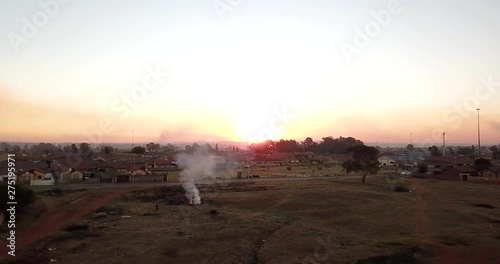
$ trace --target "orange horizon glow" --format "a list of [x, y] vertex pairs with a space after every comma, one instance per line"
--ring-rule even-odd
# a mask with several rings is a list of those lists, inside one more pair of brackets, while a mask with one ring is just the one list
[[[368, 40], [366, 47], [355, 44], [357, 30], [373, 20], [372, 13], [386, 7], [386, 3], [361, 5], [345, 1], [321, 1], [317, 4], [257, 2], [239, 6], [224, 21], [220, 20], [212, 5], [194, 4], [189, 1], [156, 1], [143, 5], [127, 0], [121, 5], [93, 3], [67, 5], [35, 36], [16, 46], [6, 37], [0, 43], [0, 142], [87, 142], [95, 144], [120, 142], [166, 142], [221, 141], [258, 142], [266, 140], [293, 139], [301, 141], [308, 136], [319, 142], [322, 137], [353, 137], [367, 143], [410, 143], [410, 132], [415, 144], [442, 144], [441, 133], [446, 132], [448, 144], [477, 144], [477, 115], [476, 108], [480, 108], [481, 143], [485, 145], [500, 144], [500, 55], [497, 44], [500, 40], [499, 6], [495, 3], [463, 3], [456, 5], [441, 2], [405, 3], [401, 13]], [[0, 11], [1, 35], [22, 34], [22, 18], [35, 9], [41, 12], [36, 2], [16, 2]], [[349, 44], [360, 50], [347, 59], [342, 47]], [[465, 20], [459, 14], [465, 13], [472, 18]]]

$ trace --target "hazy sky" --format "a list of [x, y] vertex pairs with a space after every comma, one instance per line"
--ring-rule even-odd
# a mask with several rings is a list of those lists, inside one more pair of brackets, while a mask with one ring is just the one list
[[0, 11], [0, 141], [69, 141], [114, 142], [134, 140], [139, 141], [233, 140], [243, 141], [271, 138], [292, 138], [302, 140], [308, 135], [319, 141], [324, 136], [353, 136], [367, 142], [409, 142], [411, 132], [415, 143], [440, 141], [440, 134], [445, 130], [449, 142], [474, 144], [477, 140], [477, 107], [480, 111], [482, 142], [499, 144], [500, 138], [500, 2], [494, 0], [474, 1], [425, 1], [421, 0], [379, 1], [311, 0], [307, 1], [233, 0], [108, 1], [2, 0]]

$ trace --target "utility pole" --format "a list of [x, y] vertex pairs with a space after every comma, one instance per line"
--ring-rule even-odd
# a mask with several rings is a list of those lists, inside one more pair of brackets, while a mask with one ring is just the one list
[[480, 129], [479, 114], [479, 110], [481, 109], [477, 108], [477, 116], [478, 122], [477, 126], [478, 130], [478, 155], [480, 159], [481, 157], [481, 151], [480, 134]]

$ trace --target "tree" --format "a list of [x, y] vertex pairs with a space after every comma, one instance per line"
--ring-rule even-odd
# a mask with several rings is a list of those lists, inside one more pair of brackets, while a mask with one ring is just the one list
[[312, 138], [311, 137], [307, 137], [300, 145], [303, 151], [312, 151], [316, 152], [317, 150], [318, 143], [314, 142]]
[[150, 152], [156, 152], [161, 148], [160, 144], [152, 142], [151, 142], [146, 145], [146, 148], [149, 153]]
[[362, 173], [362, 182], [365, 183], [366, 176], [370, 174], [375, 174], [378, 172], [380, 164], [378, 160], [378, 156], [379, 152], [377, 148], [363, 145], [357, 145], [359, 146], [354, 146], [348, 149], [348, 152], [353, 154], [352, 155], [351, 163], [346, 163], [345, 169], [349, 169], [354, 172], [358, 172]]
[[455, 151], [452, 147], [448, 147], [447, 153], [450, 155], [455, 155]]
[[266, 154], [270, 154], [274, 149], [275, 143], [271, 140], [266, 140], [266, 141], [259, 143], [252, 143], [249, 148], [252, 151], [256, 153]]
[[474, 149], [469, 147], [459, 147], [457, 153], [459, 155], [473, 155], [474, 153]]
[[490, 149], [492, 152], [493, 159], [500, 159], [500, 151], [496, 146], [492, 146]]
[[442, 156], [442, 153], [437, 146], [434, 145], [428, 148], [428, 149], [432, 156]]
[[36, 154], [56, 154], [62, 152], [61, 148], [54, 145], [50, 143], [38, 143], [40, 144], [35, 144], [31, 146], [30, 151], [31, 153]]
[[64, 147], [63, 145], [62, 151], [65, 153], [72, 153], [73, 151], [70, 145], [65, 145]]
[[486, 159], [482, 158], [479, 158], [475, 160], [474, 165], [476, 167], [480, 169], [486, 169], [491, 166], [490, 161]]
[[14, 145], [9, 149], [14, 153], [20, 153], [21, 151], [21, 147], [18, 145]]
[[414, 150], [414, 145], [412, 144], [408, 144], [405, 148], [405, 149], [410, 151]]
[[104, 150], [104, 154], [109, 154], [113, 152], [113, 148], [109, 146], [106, 146], [102, 149]]
[[343, 138], [345, 137], [334, 138], [330, 136], [328, 137], [324, 137], [318, 146], [318, 152], [322, 153], [335, 154], [344, 154], [348, 152], [349, 148], [356, 146], [363, 145], [365, 144], [361, 141], [351, 137]]
[[428, 166], [425, 164], [420, 164], [419, 163], [418, 168], [419, 173], [427, 173], [428, 169]]
[[74, 153], [78, 153], [78, 146], [77, 148], [76, 144], [72, 143], [74, 144], [71, 144], [71, 148], [73, 152]]
[[162, 146], [160, 147], [161, 151], [171, 154], [171, 153], [175, 153], [177, 151], [177, 147], [171, 144], [166, 144], [168, 145]]
[[347, 174], [348, 174], [353, 171], [353, 161], [351, 160], [346, 160], [348, 161], [344, 161], [342, 164], [343, 169], [341, 170], [344, 171], [345, 169], [346, 173]]
[[140, 146], [137, 146], [133, 148], [131, 152], [137, 154], [144, 154], [146, 150], [145, 148]]
[[83, 142], [79, 144], [79, 147], [80, 153], [84, 154], [88, 154], [91, 150], [90, 144], [88, 143]]
[[285, 140], [281, 139], [281, 140], [275, 143], [274, 145], [274, 149], [278, 152], [282, 152], [293, 153], [299, 150], [300, 148], [300, 144], [294, 140]]
[[0, 144], [0, 151], [4, 151], [7, 152], [9, 151], [10, 145], [8, 143], [4, 142], [3, 142], [1, 143]]

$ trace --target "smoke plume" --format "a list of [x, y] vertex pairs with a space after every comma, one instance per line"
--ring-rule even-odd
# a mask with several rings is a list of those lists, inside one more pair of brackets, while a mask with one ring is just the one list
[[199, 191], [196, 186], [197, 182], [201, 180], [206, 177], [212, 178], [214, 175], [214, 171], [216, 166], [216, 162], [213, 155], [198, 152], [193, 154], [181, 154], [177, 157], [178, 165], [182, 170], [180, 173], [180, 180], [182, 185], [186, 192], [186, 197], [194, 203], [192, 204], [201, 204], [201, 199]]

